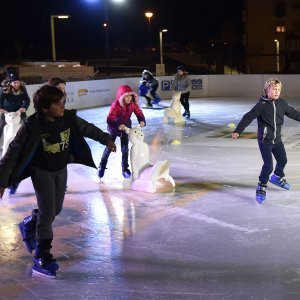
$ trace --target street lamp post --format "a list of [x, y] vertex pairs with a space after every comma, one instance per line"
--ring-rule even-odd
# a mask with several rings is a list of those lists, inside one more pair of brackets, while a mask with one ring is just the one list
[[276, 44], [276, 65], [277, 73], [281, 72], [280, 71], [280, 63], [279, 58], [280, 60], [279, 49], [280, 51], [279, 46], [279, 40], [275, 39], [274, 41]]
[[149, 50], [151, 50], [151, 45], [152, 47], [151, 42], [151, 18], [153, 17], [153, 13], [151, 12], [146, 12], [145, 15], [148, 19], [148, 26], [149, 34], [148, 32], [149, 36]]
[[165, 65], [163, 63], [163, 33], [168, 31], [167, 29], [163, 29], [159, 31], [159, 35], [160, 51], [160, 64], [156, 64], [156, 75], [163, 76], [165, 75]]
[[67, 19], [71, 17], [68, 15], [52, 15], [50, 16], [51, 28], [51, 33], [52, 49], [52, 61], [56, 61], [56, 54], [55, 37], [54, 20], [55, 18], [62, 19]]
[[159, 31], [159, 35], [160, 47], [160, 64], [163, 65], [163, 42], [162, 35], [163, 37], [163, 32], [167, 32], [169, 30], [165, 29], [163, 29]]

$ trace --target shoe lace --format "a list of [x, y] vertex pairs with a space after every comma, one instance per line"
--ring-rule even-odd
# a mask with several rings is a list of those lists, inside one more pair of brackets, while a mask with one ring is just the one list
[[286, 179], [283, 177], [281, 177], [279, 181], [281, 185], [285, 185], [286, 183]]
[[265, 195], [266, 195], [266, 187], [264, 186], [259, 186], [257, 189], [256, 193], [258, 194]]

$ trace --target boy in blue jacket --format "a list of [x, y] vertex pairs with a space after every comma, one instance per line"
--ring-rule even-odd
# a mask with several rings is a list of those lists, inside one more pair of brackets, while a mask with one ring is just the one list
[[[258, 123], [257, 136], [259, 147], [263, 161], [263, 165], [259, 176], [259, 180], [256, 192], [256, 201], [261, 204], [266, 198], [266, 190], [268, 181], [284, 189], [289, 190], [290, 186], [285, 178], [284, 169], [287, 162], [287, 158], [285, 148], [281, 138], [281, 128], [284, 122], [284, 116], [286, 116], [300, 122], [300, 113], [288, 104], [286, 100], [280, 98], [282, 83], [276, 78], [269, 78], [264, 85], [264, 93], [254, 107], [249, 111], [243, 117], [232, 134], [232, 139], [237, 139], [247, 126], [256, 118]], [[272, 154], [276, 161], [276, 166], [273, 174], [269, 181], [269, 178], [273, 170], [273, 161]]]

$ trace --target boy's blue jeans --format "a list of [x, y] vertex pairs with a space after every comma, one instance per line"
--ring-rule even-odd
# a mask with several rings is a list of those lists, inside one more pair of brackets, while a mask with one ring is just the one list
[[274, 174], [280, 177], [281, 177], [285, 176], [284, 171], [285, 166], [287, 163], [287, 158], [285, 148], [283, 143], [282, 142], [275, 144], [269, 144], [259, 141], [258, 143], [261, 154], [263, 160], [263, 164], [259, 178], [260, 183], [263, 184], [267, 184], [269, 180], [270, 174], [272, 173], [273, 169], [273, 159], [272, 155], [273, 155], [276, 161], [276, 166], [274, 172]]

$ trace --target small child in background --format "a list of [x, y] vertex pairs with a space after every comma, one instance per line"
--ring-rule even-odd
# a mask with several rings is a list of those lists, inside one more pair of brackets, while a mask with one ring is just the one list
[[179, 93], [180, 92], [181, 93], [180, 97], [180, 101], [185, 111], [182, 115], [188, 119], [190, 119], [190, 108], [189, 101], [191, 86], [191, 81], [186, 71], [184, 66], [181, 65], [177, 67], [177, 72], [172, 83], [171, 87], [171, 91], [175, 92], [176, 87]]
[[[284, 169], [287, 162], [287, 158], [285, 148], [281, 138], [281, 129], [284, 122], [284, 116], [286, 116], [300, 122], [300, 113], [288, 104], [286, 100], [280, 98], [282, 83], [276, 78], [269, 78], [264, 85], [264, 93], [254, 107], [244, 115], [232, 134], [232, 139], [237, 139], [239, 136], [252, 121], [256, 118], [258, 124], [257, 135], [258, 143], [263, 161], [263, 165], [259, 176], [259, 180], [256, 192], [256, 200], [260, 205], [266, 198], [266, 191], [268, 181], [284, 189], [289, 190], [290, 186], [285, 178]], [[273, 160], [272, 155], [273, 155], [277, 163], [273, 174], [269, 180], [270, 175], [273, 170]]]
[[152, 107], [153, 105], [151, 104], [158, 104], [161, 100], [159, 96], [158, 96], [156, 92], [158, 88], [159, 84], [158, 80], [156, 79], [150, 71], [146, 70], [145, 69], [142, 73], [142, 78], [140, 79], [139, 86], [139, 94], [140, 96], [145, 98], [147, 101], [148, 106]]
[[[118, 87], [116, 94], [116, 99], [112, 102], [110, 110], [107, 118], [108, 130], [111, 135], [112, 141], [115, 142], [116, 138], [120, 137], [121, 144], [122, 160], [122, 174], [124, 178], [129, 178], [131, 175], [128, 162], [129, 148], [128, 149], [129, 141], [128, 135], [125, 131], [126, 127], [131, 128], [132, 123], [131, 118], [132, 113], [135, 114], [139, 123], [142, 127], [146, 125], [146, 123], [144, 115], [138, 104], [138, 95], [127, 85], [122, 85]], [[108, 160], [111, 150], [109, 147], [106, 147], [103, 153], [99, 167], [98, 174], [101, 179], [104, 175]]]
[[54, 77], [50, 79], [49, 78], [48, 85], [53, 86], [58, 88], [63, 92], [65, 93], [66, 91], [66, 81], [59, 77]]

